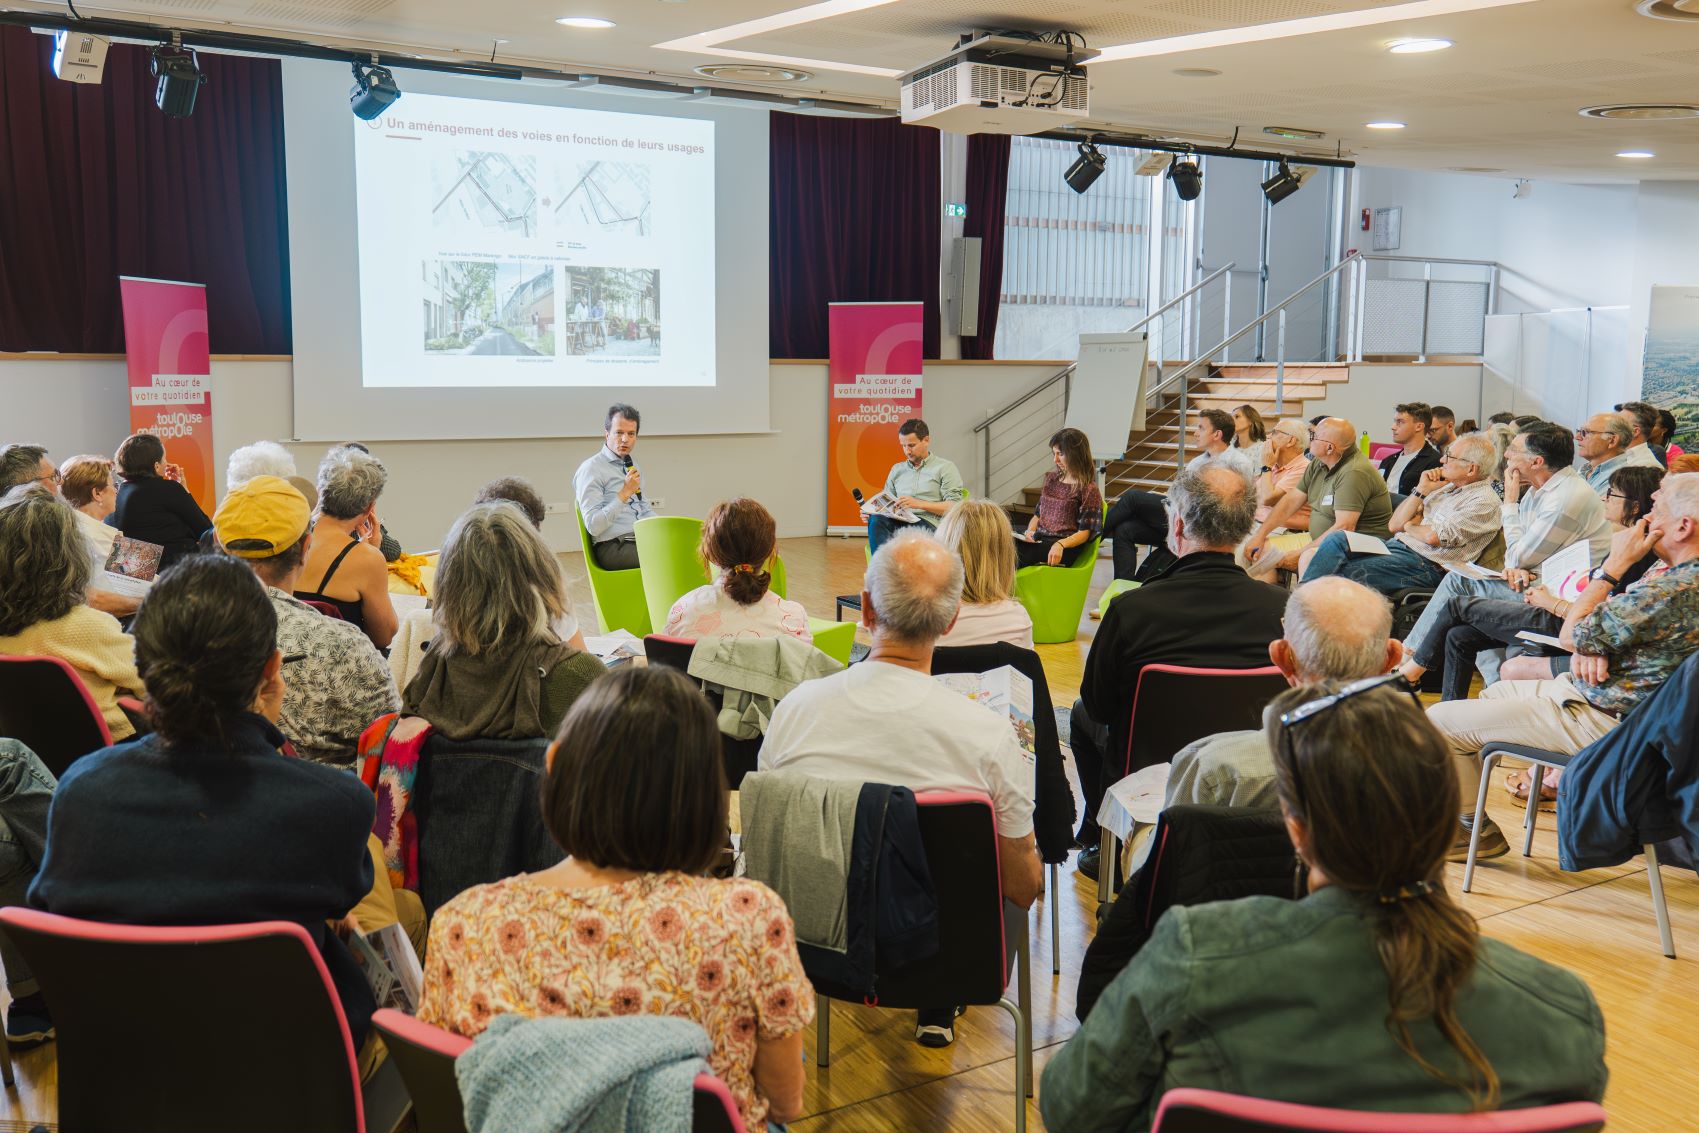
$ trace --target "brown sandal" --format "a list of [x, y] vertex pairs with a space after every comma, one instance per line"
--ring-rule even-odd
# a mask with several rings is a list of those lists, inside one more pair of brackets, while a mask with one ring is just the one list
[[[1503, 786], [1516, 805], [1526, 808], [1528, 801], [1531, 776], [1526, 768], [1509, 773]], [[1540, 800], [1538, 806], [1540, 813], [1556, 813], [1556, 791], [1544, 787], [1542, 775]]]

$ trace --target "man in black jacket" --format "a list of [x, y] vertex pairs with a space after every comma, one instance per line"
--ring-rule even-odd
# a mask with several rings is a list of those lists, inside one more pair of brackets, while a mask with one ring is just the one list
[[[1095, 818], [1107, 787], [1123, 775], [1132, 697], [1140, 671], [1148, 664], [1159, 663], [1218, 668], [1254, 668], [1266, 665], [1268, 642], [1280, 638], [1286, 591], [1251, 579], [1234, 561], [1234, 550], [1252, 529], [1255, 492], [1236, 468], [1212, 462], [1181, 472], [1168, 495], [1168, 545], [1179, 561], [1138, 589], [1119, 594], [1105, 614], [1087, 658], [1079, 701], [1073, 706], [1070, 739], [1087, 804], [1079, 838], [1087, 846], [1078, 859], [1081, 872], [1096, 879], [1098, 834]], [[1208, 704], [1175, 706], [1179, 711], [1208, 712]]]
[[1432, 426], [1432, 410], [1427, 404], [1419, 402], [1397, 404], [1392, 424], [1392, 440], [1403, 446], [1401, 450], [1384, 457], [1379, 466], [1381, 474], [1386, 481], [1396, 507], [1403, 497], [1411, 494], [1426, 470], [1442, 466], [1441, 454], [1429, 440], [1429, 432]]

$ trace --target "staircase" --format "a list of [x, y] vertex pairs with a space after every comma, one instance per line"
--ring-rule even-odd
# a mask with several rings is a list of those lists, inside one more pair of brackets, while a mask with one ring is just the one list
[[[1329, 385], [1348, 380], [1350, 364], [1342, 362], [1287, 364], [1284, 381], [1284, 413], [1276, 413], [1276, 363], [1240, 363], [1207, 366], [1207, 374], [1196, 379], [1187, 392], [1187, 413], [1214, 407], [1229, 413], [1246, 403], [1258, 410], [1270, 425], [1281, 416], [1308, 418], [1306, 404], [1324, 399]], [[1172, 481], [1180, 458], [1180, 435], [1182, 426], [1178, 394], [1159, 395], [1163, 407], [1147, 409], [1146, 428], [1130, 432], [1125, 456], [1104, 469], [1104, 497], [1111, 502], [1129, 488], [1163, 492]], [[1006, 508], [1019, 524], [1035, 512], [1042, 480], [1024, 488]], [[1186, 459], [1196, 455], [1188, 434]], [[1174, 363], [1165, 365], [1172, 372]]]

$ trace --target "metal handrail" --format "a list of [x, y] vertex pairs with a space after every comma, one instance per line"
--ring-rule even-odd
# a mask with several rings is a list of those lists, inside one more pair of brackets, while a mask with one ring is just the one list
[[[1124, 333], [1134, 333], [1200, 291], [1217, 278], [1234, 270], [1235, 262], [1229, 261], [1127, 329]], [[1063, 368], [973, 428], [974, 433], [983, 432], [997, 421], [1072, 373], [1077, 367], [1077, 361]]]
[[1495, 261], [1418, 256], [1400, 256], [1360, 252], [1355, 255], [1361, 259], [1374, 261], [1422, 263], [1435, 264], [1433, 263], [1492, 267], [1502, 266]]
[[[1283, 323], [1285, 311], [1293, 302], [1316, 286], [1339, 274], [1351, 265], [1366, 258], [1362, 253], [1353, 253], [1290, 295], [1279, 304], [1233, 333], [1210, 350], [1201, 352], [1198, 358], [1189, 362], [1148, 392], [1154, 394], [1160, 392], [1210, 360], [1252, 331], [1278, 316]], [[1284, 359], [1282, 350], [1277, 364], [1283, 369]]]

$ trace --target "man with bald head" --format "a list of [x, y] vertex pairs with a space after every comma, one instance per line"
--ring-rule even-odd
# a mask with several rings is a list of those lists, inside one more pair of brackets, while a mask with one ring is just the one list
[[[801, 684], [779, 701], [759, 753], [758, 769], [796, 771], [815, 777], [905, 786], [915, 790], [981, 791], [991, 798], [996, 815], [1003, 896], [1028, 909], [1042, 890], [1042, 868], [1036, 847], [1033, 819], [1033, 759], [1018, 745], [1008, 719], [933, 680], [930, 667], [935, 643], [956, 622], [964, 573], [959, 558], [935, 540], [916, 532], [902, 532], [882, 545], [869, 562], [862, 598], [863, 623], [873, 632], [872, 649], [865, 660], [839, 673]], [[926, 1046], [944, 1046], [953, 1041], [954, 1008], [921, 1010], [915, 1037]]]
[[[1329, 416], [1316, 425], [1310, 445], [1311, 463], [1297, 487], [1286, 493], [1269, 516], [1254, 531], [1242, 550], [1254, 573], [1268, 578], [1276, 568], [1303, 570], [1317, 544], [1335, 531], [1355, 531], [1384, 540], [1390, 537], [1389, 523], [1393, 510], [1387, 484], [1357, 445], [1357, 430], [1349, 420]], [[1269, 534], [1287, 525], [1287, 520], [1307, 504], [1310, 509], [1310, 533], [1314, 542], [1302, 551], [1293, 551], [1278, 559], [1265, 553]]]
[[[1087, 877], [1096, 878], [1099, 831], [1095, 820], [1106, 789], [1126, 772], [1130, 709], [1140, 673], [1149, 664], [1245, 669], [1266, 665], [1268, 643], [1281, 635], [1280, 621], [1287, 600], [1284, 592], [1253, 580], [1236, 563], [1233, 552], [1251, 529], [1256, 497], [1250, 482], [1232, 465], [1211, 461], [1177, 476], [1168, 496], [1166, 544], [1178, 561], [1138, 588], [1116, 596], [1106, 611], [1087, 657], [1079, 700], [1072, 708], [1070, 740], [1086, 801], [1079, 839], [1085, 846], [1078, 867]], [[1207, 704], [1181, 706], [1184, 711], [1207, 712]]]
[[1633, 427], [1625, 416], [1619, 413], [1608, 412], [1596, 414], [1574, 432], [1576, 453], [1583, 461], [1576, 470], [1603, 500], [1609, 489], [1610, 476], [1619, 468], [1629, 464], [1627, 451], [1632, 443]]
[[[1283, 621], [1284, 635], [1268, 644], [1268, 657], [1294, 686], [1323, 681], [1348, 682], [1381, 675], [1395, 669], [1402, 657], [1402, 643], [1391, 636], [1392, 612], [1388, 598], [1362, 584], [1336, 575], [1304, 583], [1287, 599]], [[1246, 807], [1275, 807], [1273, 759], [1263, 730], [1218, 733], [1191, 744], [1173, 758], [1164, 806], [1183, 804]]]

